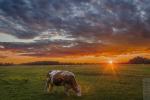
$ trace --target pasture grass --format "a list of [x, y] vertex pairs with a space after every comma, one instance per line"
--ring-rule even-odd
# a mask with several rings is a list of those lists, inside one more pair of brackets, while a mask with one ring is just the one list
[[[143, 99], [142, 92], [142, 82], [143, 78], [150, 78], [150, 65], [114, 65], [113, 69], [111, 65], [48, 65], [42, 65], [38, 66], [1, 66], [0, 69], [0, 100], [141, 100]], [[52, 93], [51, 94], [45, 93], [43, 89], [44, 89], [46, 74], [49, 70], [53, 70], [55, 69], [64, 70], [68, 70], [73, 72], [76, 74], [76, 78], [82, 89], [82, 96], [78, 97], [73, 93], [72, 92], [70, 96], [66, 96], [63, 91], [63, 87], [55, 87]]]

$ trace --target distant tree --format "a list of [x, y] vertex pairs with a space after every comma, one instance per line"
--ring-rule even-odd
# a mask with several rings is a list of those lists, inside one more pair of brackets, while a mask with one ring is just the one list
[[132, 64], [150, 64], [150, 59], [138, 56], [139, 57], [134, 57], [133, 59], [129, 60], [129, 62], [127, 63]]

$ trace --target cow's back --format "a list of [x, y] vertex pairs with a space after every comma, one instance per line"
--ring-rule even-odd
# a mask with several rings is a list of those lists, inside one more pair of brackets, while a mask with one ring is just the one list
[[[61, 70], [57, 71], [53, 72], [54, 71], [51, 72], [53, 76], [52, 77], [52, 81], [54, 85], [60, 86], [66, 84], [72, 85], [76, 84], [75, 77], [75, 76], [72, 72], [66, 71], [59, 71]], [[54, 73], [55, 73], [55, 74], [54, 75]]]

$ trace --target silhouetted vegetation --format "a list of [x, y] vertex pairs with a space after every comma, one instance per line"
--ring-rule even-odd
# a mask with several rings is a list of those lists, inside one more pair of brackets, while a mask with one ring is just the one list
[[56, 65], [60, 63], [56, 61], [38, 61], [34, 62], [23, 63], [20, 65]]
[[0, 63], [0, 66], [6, 66], [15, 65], [13, 63]]
[[35, 62], [23, 63], [20, 65], [82, 65], [93, 64], [91, 63], [68, 63], [55, 61], [37, 61]]
[[150, 64], [150, 59], [138, 56], [139, 57], [136, 57], [128, 61], [130, 62], [127, 63], [132, 64]]

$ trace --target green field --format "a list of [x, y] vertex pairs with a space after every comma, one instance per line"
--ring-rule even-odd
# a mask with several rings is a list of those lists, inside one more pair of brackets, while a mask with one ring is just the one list
[[[0, 100], [141, 100], [143, 99], [142, 92], [142, 82], [143, 78], [150, 78], [150, 65], [120, 65], [116, 66], [113, 70], [111, 67], [102, 65], [51, 65], [47, 66], [43, 65], [39, 66], [1, 66], [0, 69]], [[57, 69], [68, 70], [73, 72], [76, 74], [76, 78], [82, 89], [82, 96], [80, 97], [76, 97], [72, 92], [70, 97], [65, 95], [63, 91], [63, 87], [55, 87], [53, 92], [50, 94], [48, 94], [43, 91], [45, 82], [46, 74], [49, 70], [54, 70], [52, 69]]]

